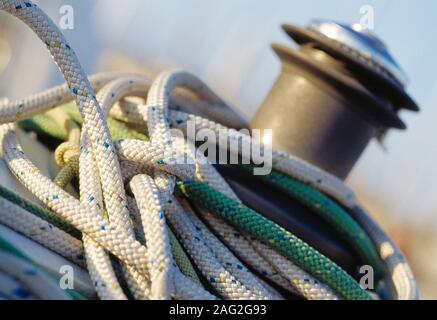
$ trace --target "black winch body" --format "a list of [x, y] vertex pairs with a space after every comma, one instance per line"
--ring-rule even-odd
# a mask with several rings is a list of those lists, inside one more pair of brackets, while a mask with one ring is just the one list
[[[272, 129], [272, 143], [274, 148], [286, 151], [319, 167], [342, 179], [346, 178], [372, 138], [381, 138], [391, 128], [406, 129], [406, 124], [398, 117], [398, 111], [402, 109], [418, 111], [418, 107], [411, 97], [405, 92], [406, 77], [391, 57], [383, 43], [373, 35], [362, 30], [358, 31], [354, 28], [333, 22], [317, 21], [306, 29], [284, 24], [283, 28], [299, 45], [298, 50], [274, 43], [273, 49], [282, 61], [281, 73], [251, 123], [252, 129]], [[361, 264], [357, 256], [347, 242], [311, 211], [252, 176], [244, 174], [230, 166], [216, 166], [245, 204], [295, 234], [331, 259], [351, 274], [355, 273]], [[326, 31], [326, 27], [336, 29], [337, 40]]]
[[[274, 147], [291, 153], [320, 167], [342, 179], [346, 178], [370, 140], [391, 128], [406, 129], [405, 125], [397, 114], [400, 109], [418, 110], [417, 106], [403, 88], [406, 80], [402, 78], [402, 72], [388, 53], [383, 43], [374, 36], [338, 23], [317, 21], [306, 29], [284, 24], [283, 29], [294, 39], [299, 46], [297, 50], [276, 44], [272, 47], [282, 62], [282, 72], [252, 121], [252, 128], [273, 129], [272, 142]], [[385, 60], [377, 59], [377, 54], [382, 54]], [[360, 41], [360, 47], [352, 41]], [[336, 31], [331, 38], [332, 28]]]

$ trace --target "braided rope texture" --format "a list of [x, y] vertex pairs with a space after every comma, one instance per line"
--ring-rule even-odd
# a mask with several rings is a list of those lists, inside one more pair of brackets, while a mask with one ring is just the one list
[[267, 244], [280, 252], [289, 258], [299, 266], [306, 270], [310, 270], [314, 276], [334, 289], [345, 299], [354, 299], [371, 300], [370, 296], [360, 287], [357, 282], [335, 264], [302, 241], [249, 208], [225, 196], [203, 183], [194, 180], [178, 184], [182, 190], [187, 196], [195, 201], [198, 201], [209, 210], [235, 224], [238, 228], [248, 232], [256, 238], [263, 240], [268, 239]]
[[[374, 267], [375, 272], [377, 276], [382, 274], [381, 266], [381, 262], [372, 242], [366, 233], [354, 219], [342, 208], [328, 197], [304, 183], [280, 173], [274, 171], [267, 175], [257, 177], [265, 181], [290, 195], [294, 199], [306, 205], [336, 229], [342, 235], [343, 235], [354, 248], [364, 262]], [[248, 171], [252, 170], [253, 166], [241, 165], [238, 167]]]
[[[232, 127], [245, 127], [244, 122], [210, 89], [199, 79], [184, 71], [163, 72], [153, 82], [143, 75], [125, 74], [103, 74], [86, 78], [74, 52], [54, 23], [33, 2], [22, 0], [0, 0], [0, 9], [8, 12], [26, 23], [46, 45], [68, 83], [15, 102], [4, 101], [0, 102], [0, 142], [5, 162], [15, 177], [49, 209], [41, 208], [0, 186], [0, 222], [80, 265], [84, 264], [83, 255], [96, 291], [101, 299], [127, 299], [117, 277], [123, 276], [130, 292], [137, 299], [217, 299], [202, 287], [190, 261], [195, 263], [200, 275], [209, 282], [219, 296], [228, 299], [281, 299], [280, 294], [246, 268], [245, 263], [278, 285], [310, 299], [370, 299], [369, 294], [358, 286], [355, 280], [324, 256], [288, 232], [243, 205], [218, 173], [199, 155], [186, 150], [189, 141], [172, 136], [171, 127], [186, 129], [186, 121], [195, 121], [198, 130], [204, 128], [226, 132], [220, 139], [237, 139], [253, 147], [264, 149], [249, 136], [203, 117], [211, 117]], [[381, 260], [391, 273], [398, 298], [415, 298], [415, 282], [403, 257], [385, 234], [366, 218], [351, 190], [335, 177], [291, 155], [273, 149], [273, 168], [279, 172], [266, 177], [268, 181], [310, 207], [347, 238], [366, 261], [379, 268]], [[43, 175], [27, 158], [16, 136], [14, 123], [19, 122], [24, 129], [42, 132], [65, 142], [58, 146], [55, 157], [62, 170], [54, 181]], [[0, 270], [12, 273], [11, 266], [21, 267], [30, 261], [10, 251], [3, 253]], [[42, 276], [39, 282], [48, 292], [31, 292], [37, 297], [71, 297], [50, 286], [48, 279]], [[63, 190], [75, 176], [79, 177], [79, 200]], [[182, 199], [177, 199], [173, 194], [178, 179], [180, 188], [193, 202], [196, 212]], [[70, 105], [50, 110], [73, 99], [78, 107], [77, 111]], [[134, 95], [140, 103], [123, 99]], [[116, 258], [119, 267], [114, 267], [112, 255]], [[339, 202], [345, 209], [330, 200], [328, 196]], [[197, 107], [201, 115], [191, 114]], [[391, 256], [386, 253], [389, 244], [392, 251]], [[175, 238], [166, 224], [171, 225]], [[132, 130], [132, 124], [142, 132]], [[349, 217], [350, 212], [359, 223]]]

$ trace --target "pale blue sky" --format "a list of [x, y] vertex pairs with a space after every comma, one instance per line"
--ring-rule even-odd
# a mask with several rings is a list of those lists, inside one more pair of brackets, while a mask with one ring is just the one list
[[[410, 77], [411, 81], [408, 90], [423, 109], [420, 114], [406, 113], [401, 114], [409, 128], [406, 132], [392, 131], [386, 142], [387, 152], [383, 151], [375, 142], [371, 144], [354, 171], [349, 183], [365, 198], [371, 200], [377, 210], [387, 210], [389, 216], [404, 222], [408, 219], [434, 221], [437, 227], [437, 169], [435, 165], [437, 161], [437, 127], [434, 123], [437, 119], [437, 62], [434, 58], [437, 51], [437, 0], [366, 0], [310, 0], [302, 1], [282, 0], [278, 1], [230, 0], [211, 1], [197, 0], [92, 0], [40, 0], [40, 6], [47, 9], [50, 16], [59, 19], [59, 6], [70, 3], [75, 9], [75, 30], [65, 32], [81, 60], [86, 71], [90, 73], [98, 71], [99, 61], [106, 49], [118, 50], [146, 65], [186, 68], [200, 76], [249, 118], [254, 113], [279, 73], [279, 62], [268, 46], [273, 42], [293, 44], [281, 31], [279, 25], [285, 22], [305, 25], [313, 18], [329, 18], [345, 22], [358, 22], [360, 18], [360, 7], [367, 4], [372, 5], [375, 11], [375, 33], [385, 40], [394, 56]], [[0, 76], [1, 93], [20, 97], [61, 81], [44, 50], [34, 37], [23, 31], [23, 40], [12, 48], [24, 47], [20, 52], [15, 52], [7, 72]], [[16, 75], [26, 72], [26, 77]]]

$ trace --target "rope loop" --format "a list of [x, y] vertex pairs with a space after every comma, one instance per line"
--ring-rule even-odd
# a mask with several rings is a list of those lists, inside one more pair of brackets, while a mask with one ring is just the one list
[[[246, 299], [250, 300], [283, 299], [281, 292], [302, 296], [307, 299], [371, 299], [370, 293], [362, 288], [354, 278], [325, 256], [285, 229], [244, 205], [225, 180], [187, 136], [187, 121], [193, 121], [197, 130], [207, 129], [225, 134], [225, 139], [233, 139], [264, 150], [250, 135], [238, 132], [234, 127], [245, 127], [244, 123], [229, 106], [198, 78], [185, 71], [165, 71], [152, 80], [147, 75], [119, 74], [102, 74], [87, 78], [73, 50], [57, 27], [41, 9], [28, 0], [0, 0], [0, 8], [25, 22], [45, 44], [66, 80], [66, 84], [18, 101], [1, 100], [0, 105], [0, 152], [9, 170], [46, 208], [42, 208], [0, 187], [0, 223], [61, 255], [79, 269], [86, 265], [90, 278], [81, 282], [82, 294], [96, 292], [101, 299], [128, 299], [118, 279], [123, 276], [131, 295], [138, 299]], [[359, 205], [353, 192], [337, 178], [290, 154], [273, 150], [273, 174], [265, 180], [311, 207], [317, 201], [317, 212], [355, 243], [354, 249], [375, 266], [383, 265], [381, 283], [388, 281], [394, 289], [388, 296], [403, 299], [413, 299], [418, 296], [414, 278], [400, 251]], [[62, 169], [55, 179], [47, 177], [28, 159], [17, 138], [15, 123], [41, 113], [51, 114], [50, 134], [67, 138], [54, 152], [55, 161]], [[0, 239], [0, 254], [8, 261], [0, 259], [0, 274], [11, 266], [23, 266], [31, 260], [15, 250], [4, 253], [4, 249], [13, 247]], [[63, 189], [76, 177], [79, 182], [78, 194]], [[54, 289], [52, 283], [45, 296], [69, 297]], [[48, 216], [56, 217], [57, 225], [48, 224]], [[241, 156], [240, 150], [228, 150], [232, 156]], [[31, 118], [34, 122], [47, 121], [46, 117]], [[182, 129], [182, 136], [174, 134], [173, 128]], [[62, 106], [73, 98], [76, 105]], [[43, 275], [38, 280], [50, 282], [50, 278]], [[63, 134], [56, 134], [54, 121]], [[34, 126], [43, 131], [47, 126]]]

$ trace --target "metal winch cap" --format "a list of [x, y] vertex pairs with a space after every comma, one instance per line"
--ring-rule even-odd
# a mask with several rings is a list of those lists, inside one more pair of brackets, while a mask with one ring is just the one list
[[358, 23], [348, 25], [329, 20], [318, 19], [313, 21], [308, 25], [308, 29], [319, 33], [345, 46], [350, 50], [351, 50], [362, 59], [368, 60], [369, 65], [373, 65], [377, 68], [380, 68], [387, 73], [402, 86], [406, 86], [408, 83], [408, 77], [389, 52], [385, 43], [381, 40], [372, 32], [369, 29]]

